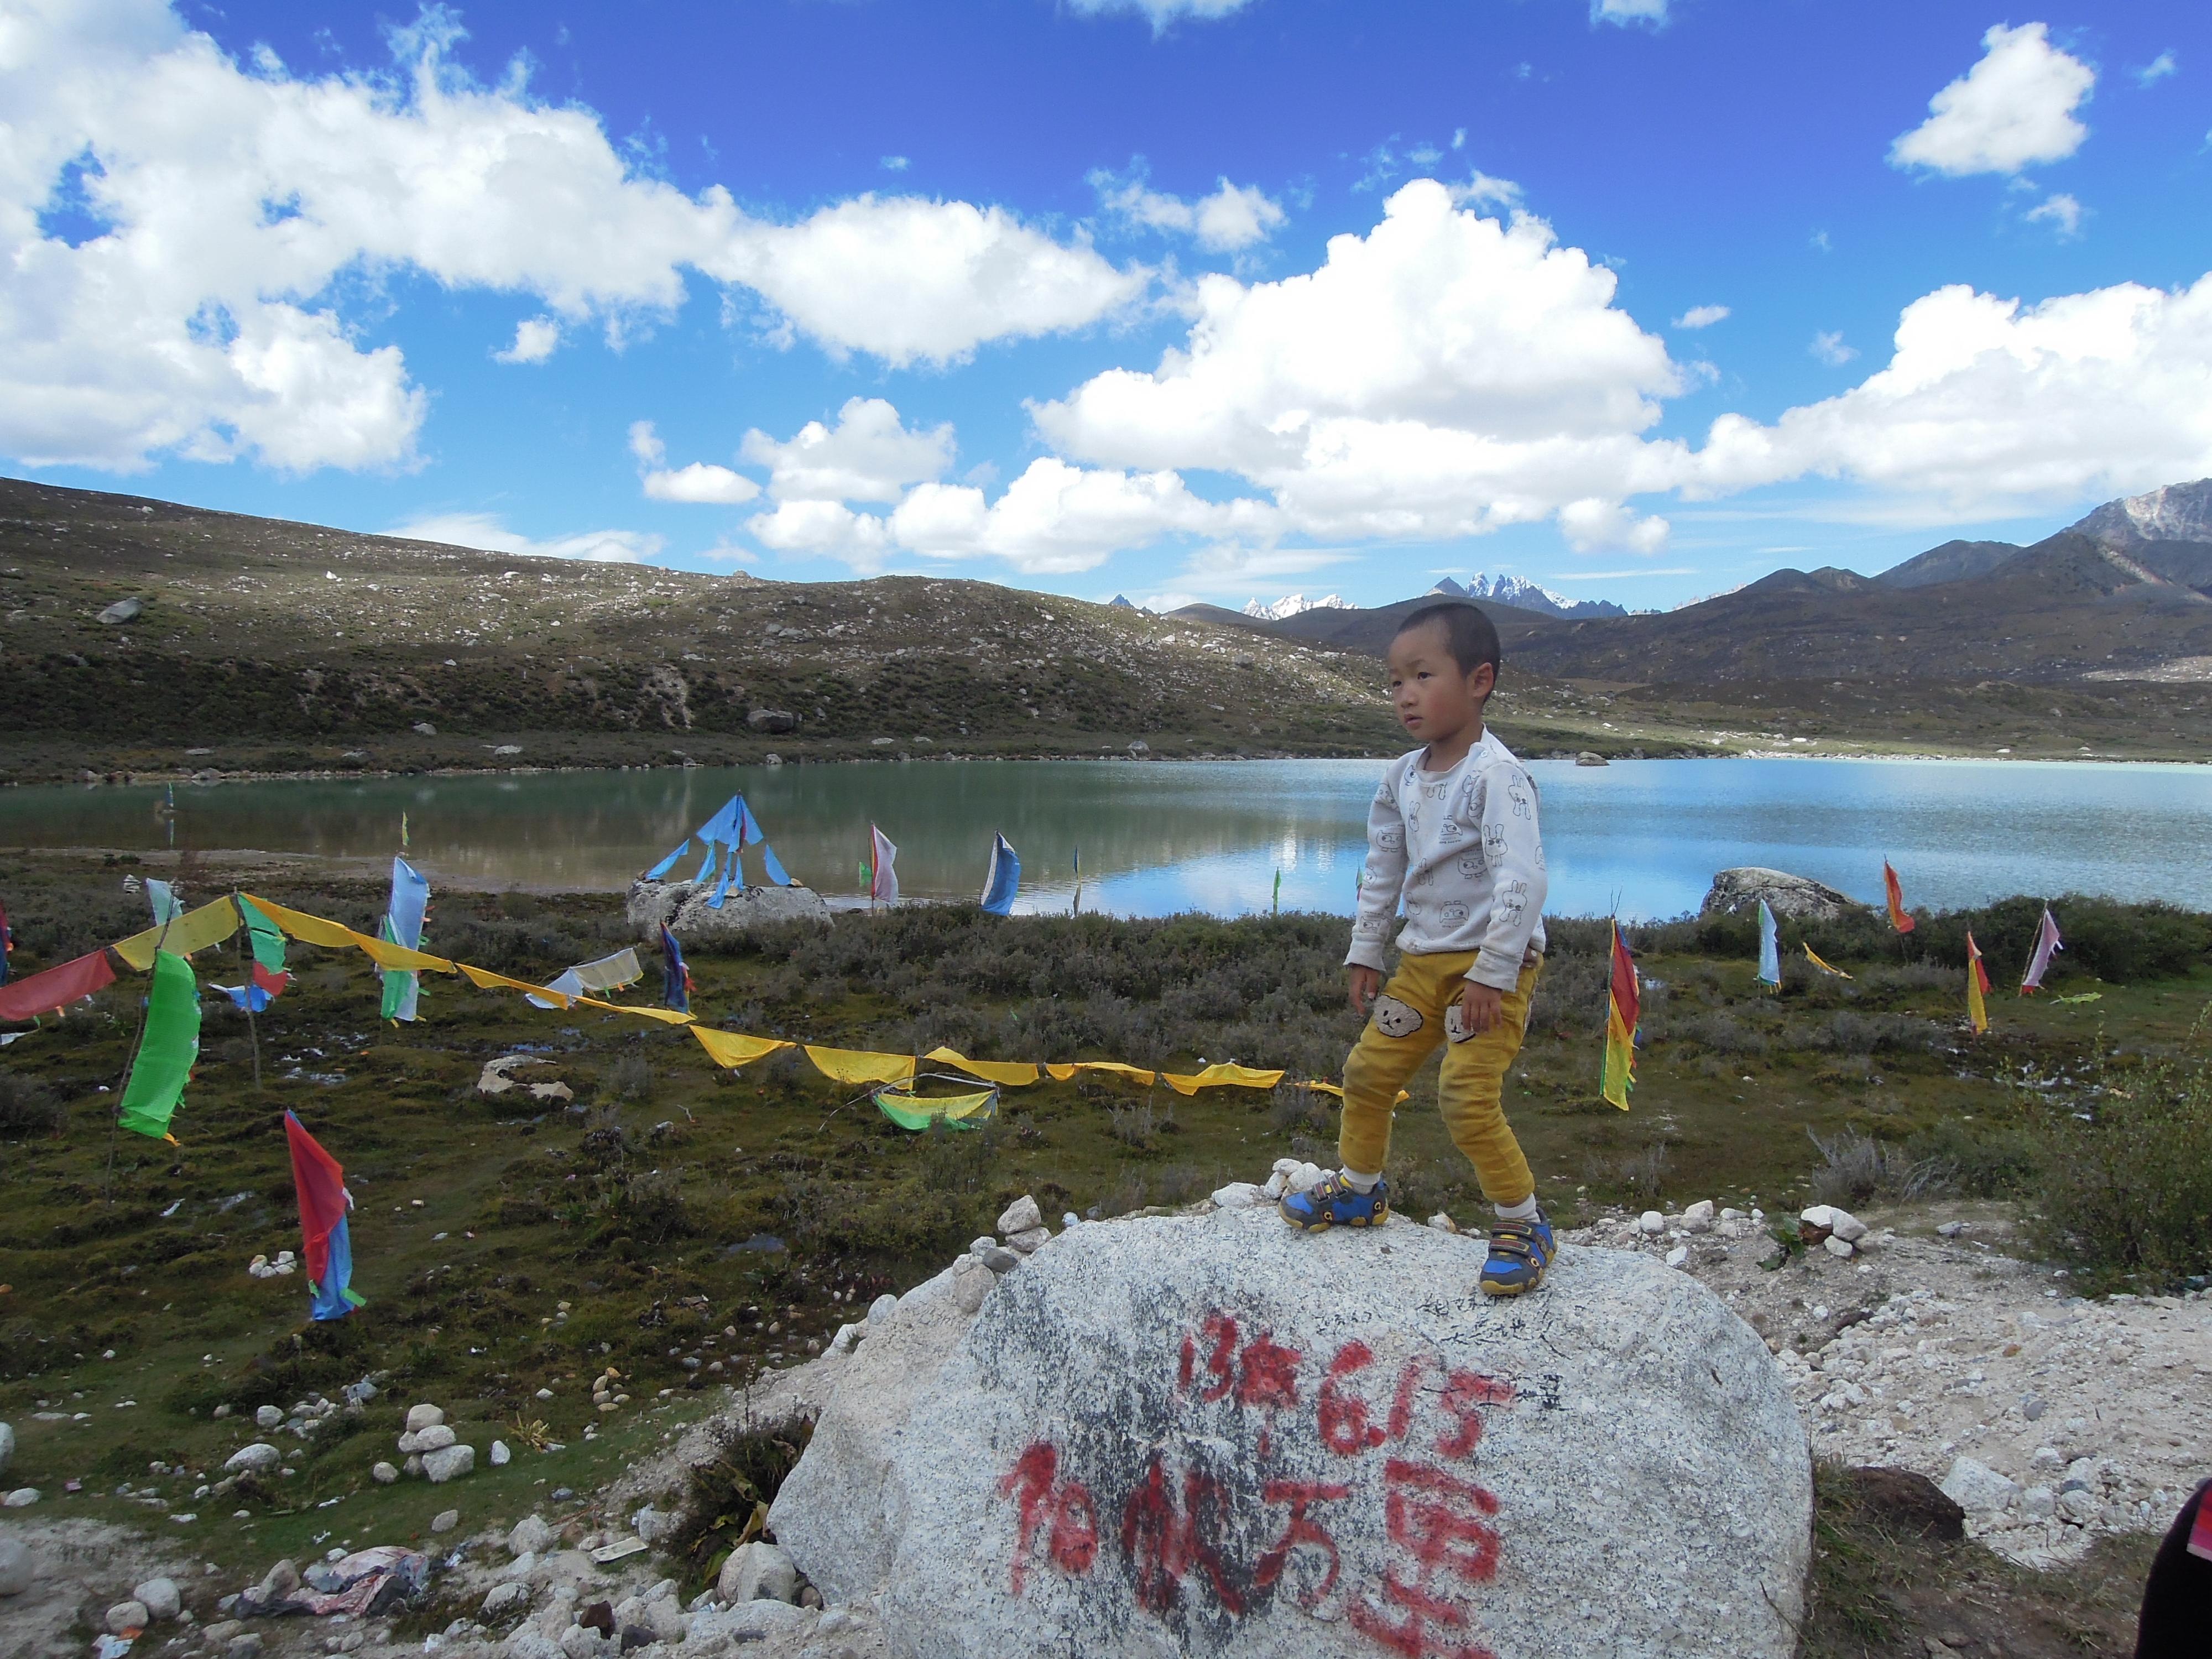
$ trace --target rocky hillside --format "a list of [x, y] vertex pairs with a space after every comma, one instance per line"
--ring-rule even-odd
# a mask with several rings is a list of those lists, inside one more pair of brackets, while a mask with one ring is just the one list
[[1364, 752], [1396, 740], [1370, 664], [1236, 630], [966, 581], [911, 578], [805, 584], [511, 556], [204, 511], [117, 495], [0, 481], [0, 740], [22, 753], [56, 744], [228, 750], [247, 742], [269, 748], [268, 764], [469, 763], [520, 734], [565, 733], [567, 758], [641, 762], [905, 748], [1079, 754], [1130, 744], [1216, 751]]

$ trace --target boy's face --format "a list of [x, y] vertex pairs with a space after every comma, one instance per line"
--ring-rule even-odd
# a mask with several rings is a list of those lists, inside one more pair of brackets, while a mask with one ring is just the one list
[[1483, 706], [1494, 686], [1495, 671], [1491, 664], [1478, 664], [1472, 673], [1463, 672], [1449, 652], [1448, 635], [1442, 623], [1431, 623], [1397, 635], [1388, 652], [1389, 687], [1395, 710], [1407, 732], [1425, 744], [1448, 744], [1470, 730], [1480, 732]]

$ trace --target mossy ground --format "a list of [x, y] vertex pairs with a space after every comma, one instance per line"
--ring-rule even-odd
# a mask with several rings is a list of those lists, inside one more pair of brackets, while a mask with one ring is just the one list
[[[7, 1049], [0, 1068], [20, 1128], [0, 1148], [0, 1413], [21, 1436], [9, 1483], [34, 1485], [70, 1511], [179, 1531], [140, 1500], [160, 1496], [209, 1559], [256, 1569], [289, 1550], [418, 1534], [434, 1510], [460, 1501], [468, 1523], [521, 1513], [563, 1485], [587, 1492], [715, 1395], [702, 1387], [802, 1358], [876, 1295], [933, 1273], [1018, 1193], [1034, 1192], [1050, 1215], [1182, 1202], [1288, 1156], [1334, 1157], [1330, 1103], [1301, 1091], [1211, 1091], [1191, 1099], [1094, 1078], [1011, 1091], [983, 1130], [911, 1135], [791, 1054], [720, 1074], [686, 1033], [615, 1015], [552, 1012], [433, 977], [416, 1025], [381, 1025], [367, 961], [295, 945], [295, 985], [258, 1020], [259, 1088], [246, 1021], [210, 991], [201, 1061], [172, 1146], [108, 1131], [143, 981], [131, 980]], [[1857, 976], [1847, 984], [1792, 969], [1780, 995], [1762, 992], [1730, 927], [1676, 923], [1638, 933], [1653, 992], [1633, 1110], [1623, 1115], [1594, 1095], [1603, 1007], [1601, 926], [1562, 923], [1507, 1105], [1555, 1215], [1704, 1198], [1782, 1211], [1835, 1176], [1813, 1143], [1856, 1134], [1911, 1151], [1912, 1166], [1956, 1192], [2006, 1191], [2042, 1100], [2110, 1049], [2172, 1053], [2212, 994], [2212, 971], [2189, 932], [2133, 984], [2095, 981], [2075, 954], [2055, 994], [2099, 993], [2095, 1003], [1994, 999], [1995, 1030], [1972, 1039], [1940, 921], [1910, 961], [1874, 932], [1820, 936], [1815, 947]], [[694, 954], [697, 1010], [727, 1028], [912, 1053], [945, 1042], [977, 1058], [1113, 1057], [1180, 1070], [1224, 1059], [1331, 1079], [1358, 1024], [1342, 1002], [1340, 918], [995, 918], [934, 906], [762, 936], [733, 955]], [[627, 939], [614, 896], [447, 894], [436, 905], [428, 948], [505, 971], [545, 976]], [[310, 1325], [300, 1278], [250, 1279], [248, 1260], [300, 1244], [281, 1115], [290, 1109], [347, 1167], [356, 1287], [368, 1305], [342, 1324]], [[141, 925], [114, 861], [18, 855], [0, 860], [25, 974]], [[190, 1497], [250, 1431], [251, 1413], [374, 1372], [392, 1377], [364, 1416], [296, 1446], [295, 1474], [241, 1504]], [[447, 1488], [371, 1483], [411, 1401], [441, 1403], [475, 1443], [563, 1443]], [[1432, 1063], [1401, 1110], [1391, 1171], [1402, 1211], [1480, 1216], [1473, 1176], [1434, 1114]], [[483, 1061], [524, 1048], [576, 1093], [574, 1109], [478, 1097]], [[367, 884], [286, 878], [265, 896], [367, 927], [383, 896]], [[612, 1364], [634, 1402], [605, 1419], [590, 1405], [590, 1378]], [[229, 889], [218, 867], [181, 872], [195, 899]], [[235, 954], [199, 957], [203, 983], [235, 978]], [[2159, 915], [2128, 912], [2113, 934], [2152, 937]], [[87, 1413], [84, 1423], [36, 1421], [40, 1409]]]

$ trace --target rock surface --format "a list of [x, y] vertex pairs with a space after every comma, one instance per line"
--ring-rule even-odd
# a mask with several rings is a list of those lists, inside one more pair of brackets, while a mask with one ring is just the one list
[[718, 883], [638, 881], [629, 887], [627, 921], [644, 939], [658, 941], [658, 929], [665, 921], [682, 940], [703, 942], [738, 937], [760, 926], [796, 921], [829, 924], [831, 916], [825, 901], [812, 888], [750, 884], [743, 889], [731, 888], [719, 909], [709, 903]]
[[1841, 891], [1808, 878], [1761, 866], [1741, 866], [1717, 872], [1701, 907], [1700, 915], [1753, 910], [1763, 898], [1778, 917], [1832, 920], [1866, 908]]
[[30, 1551], [20, 1541], [11, 1537], [0, 1537], [0, 1596], [11, 1597], [21, 1595], [31, 1587], [34, 1577], [34, 1565]]
[[1568, 1249], [1543, 1291], [1518, 1304], [1471, 1297], [1481, 1244], [1397, 1219], [1380, 1231], [1312, 1237], [1291, 1232], [1265, 1210], [1081, 1225], [1046, 1243], [968, 1320], [951, 1298], [951, 1273], [909, 1294], [843, 1366], [811, 1445], [773, 1506], [775, 1536], [833, 1603], [877, 1602], [894, 1654], [1290, 1655], [1488, 1650], [1520, 1656], [1789, 1656], [1802, 1608], [1811, 1512], [1810, 1460], [1786, 1384], [1755, 1334], [1700, 1285], [1630, 1253]]
[[744, 1603], [758, 1600], [792, 1602], [798, 1594], [798, 1571], [789, 1553], [779, 1545], [757, 1540], [738, 1547], [725, 1562], [716, 1583], [717, 1599], [727, 1603]]

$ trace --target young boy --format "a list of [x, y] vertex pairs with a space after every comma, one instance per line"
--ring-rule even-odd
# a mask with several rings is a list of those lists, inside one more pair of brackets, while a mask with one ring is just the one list
[[[1388, 653], [1389, 692], [1402, 726], [1424, 745], [1392, 763], [1370, 809], [1368, 854], [1347, 961], [1351, 1005], [1370, 1020], [1345, 1065], [1339, 1173], [1280, 1202], [1285, 1219], [1303, 1229], [1379, 1224], [1388, 1217], [1389, 1188], [1382, 1176], [1399, 1086], [1440, 1043], [1444, 1044], [1437, 1102], [1450, 1134], [1471, 1161], [1497, 1215], [1480, 1288], [1492, 1296], [1517, 1295], [1540, 1285], [1554, 1252], [1553, 1233], [1535, 1198], [1534, 1179], [1501, 1108], [1502, 1079], [1521, 1044], [1545, 942], [1540, 915], [1547, 889], [1534, 787], [1527, 772], [1483, 723], [1502, 657], [1495, 626], [1472, 604], [1444, 603], [1421, 607], [1404, 619]], [[1401, 963], [1386, 987], [1382, 983], [1385, 948], [1402, 900]]]

